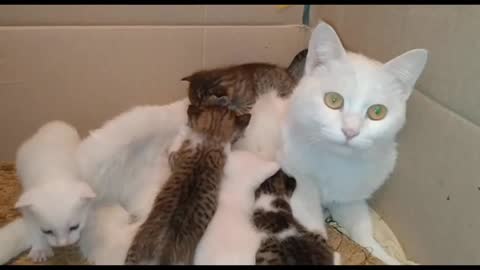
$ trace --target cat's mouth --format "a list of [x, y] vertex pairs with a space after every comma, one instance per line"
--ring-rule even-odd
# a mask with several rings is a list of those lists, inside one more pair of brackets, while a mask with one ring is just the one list
[[336, 145], [341, 148], [358, 149], [358, 150], [367, 149], [371, 147], [372, 143], [371, 141], [363, 138], [357, 137], [351, 139], [347, 139], [345, 136], [338, 134], [333, 134], [330, 132], [322, 132], [326, 139], [330, 142]]

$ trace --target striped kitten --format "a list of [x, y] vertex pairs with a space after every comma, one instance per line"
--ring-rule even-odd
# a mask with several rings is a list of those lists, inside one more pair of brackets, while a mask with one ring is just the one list
[[240, 113], [245, 113], [250, 112], [258, 97], [272, 91], [276, 91], [278, 95], [283, 98], [288, 97], [303, 74], [304, 65], [306, 57], [307, 50], [303, 50], [298, 53], [290, 64], [288, 68], [280, 67], [272, 64], [264, 63], [251, 63], [199, 71], [181, 79], [189, 82], [189, 88], [188, 95], [192, 104], [197, 105], [201, 105], [211, 96], [221, 97], [226, 96], [231, 100], [231, 108]]
[[296, 187], [296, 180], [280, 170], [275, 174], [264, 182], [255, 190], [255, 205], [253, 217], [253, 222], [257, 230], [265, 234], [257, 251], [256, 256], [256, 264], [261, 265], [330, 265], [339, 264], [339, 254], [333, 251], [328, 245], [325, 238], [320, 234], [309, 231], [296, 220], [293, 216], [289, 201]]
[[147, 219], [142, 225], [137, 233], [127, 254], [126, 264], [193, 264], [193, 258], [197, 246], [216, 210], [219, 186], [222, 177], [227, 154], [230, 150], [231, 140], [244, 130], [250, 121], [250, 113], [239, 116], [224, 106], [210, 106], [201, 108], [191, 104], [188, 108], [188, 125], [182, 130], [171, 146], [169, 159], [172, 171], [171, 175], [156, 198], [152, 209]]

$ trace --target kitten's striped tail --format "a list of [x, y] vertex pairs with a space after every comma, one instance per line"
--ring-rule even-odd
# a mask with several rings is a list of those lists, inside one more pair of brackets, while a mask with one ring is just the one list
[[179, 243], [176, 232], [166, 232], [168, 233], [164, 243], [163, 244], [163, 250], [161, 256], [159, 256], [159, 265], [193, 265], [194, 250], [191, 250], [191, 246]]
[[308, 53], [308, 49], [305, 49], [296, 54], [296, 55], [293, 59], [289, 66], [288, 65], [287, 71], [294, 79], [297, 83], [300, 80], [303, 75], [306, 59]]
[[21, 253], [31, 247], [31, 244], [29, 240], [29, 236], [28, 232], [27, 227], [23, 218], [18, 218], [10, 223], [0, 228], [0, 264], [6, 264]]

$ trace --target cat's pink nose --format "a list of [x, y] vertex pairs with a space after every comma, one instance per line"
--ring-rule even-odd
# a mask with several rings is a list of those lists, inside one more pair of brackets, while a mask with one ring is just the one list
[[354, 129], [350, 128], [342, 128], [342, 131], [347, 139], [348, 140], [350, 140], [355, 137], [359, 134], [359, 130]]

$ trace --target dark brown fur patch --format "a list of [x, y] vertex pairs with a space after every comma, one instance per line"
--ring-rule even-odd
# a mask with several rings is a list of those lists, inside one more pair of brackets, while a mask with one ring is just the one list
[[[334, 264], [333, 252], [321, 235], [310, 232], [301, 224], [294, 217], [289, 201], [296, 187], [296, 180], [280, 170], [278, 172], [263, 182], [255, 191], [255, 200], [257, 200], [263, 195], [275, 196], [271, 203], [272, 211], [267, 210], [260, 208], [254, 209], [252, 221], [256, 228], [267, 235], [262, 241], [260, 246], [256, 254], [256, 264], [263, 265], [330, 265]], [[280, 238], [279, 233], [289, 230], [295, 230], [294, 234], [285, 238]]]
[[214, 106], [199, 108], [193, 105], [188, 108], [189, 124], [193, 132], [199, 133], [206, 138], [201, 143], [193, 147], [190, 141], [186, 140], [177, 152], [173, 153], [169, 158], [170, 165], [173, 169], [171, 175], [157, 196], [152, 209], [147, 219], [140, 227], [127, 253], [126, 264], [139, 264], [143, 263], [164, 264], [192, 264], [195, 250], [217, 208], [217, 201], [219, 184], [223, 176], [223, 169], [226, 159], [224, 148], [229, 139], [248, 125], [249, 115], [238, 116], [233, 112], [221, 106]]
[[330, 248], [326, 243], [323, 238], [310, 234], [298, 234], [300, 235], [291, 236], [281, 240], [274, 237], [269, 237], [263, 240], [261, 246], [256, 255], [256, 264], [263, 265], [334, 265], [334, 260], [332, 252], [329, 252]]
[[240, 135], [248, 125], [251, 117], [250, 113], [239, 115], [226, 107], [213, 105], [200, 107], [195, 105], [190, 105], [188, 108], [189, 124], [193, 131], [208, 136], [210, 141], [230, 142]]
[[230, 108], [242, 114], [250, 111], [256, 101], [257, 97], [268, 92], [275, 88], [279, 96], [286, 97], [290, 95], [297, 82], [286, 69], [278, 66], [266, 63], [250, 63], [248, 64], [238, 65], [221, 68], [199, 71], [182, 79], [189, 82], [189, 89], [188, 94], [191, 103], [195, 105], [204, 105], [210, 96], [222, 97], [227, 96], [231, 102]]
[[279, 197], [286, 196], [289, 198], [291, 197], [296, 187], [296, 180], [286, 174], [283, 170], [279, 170], [272, 176], [266, 180], [256, 189], [255, 194], [255, 199], [258, 199], [261, 194], [267, 194], [274, 195]]

